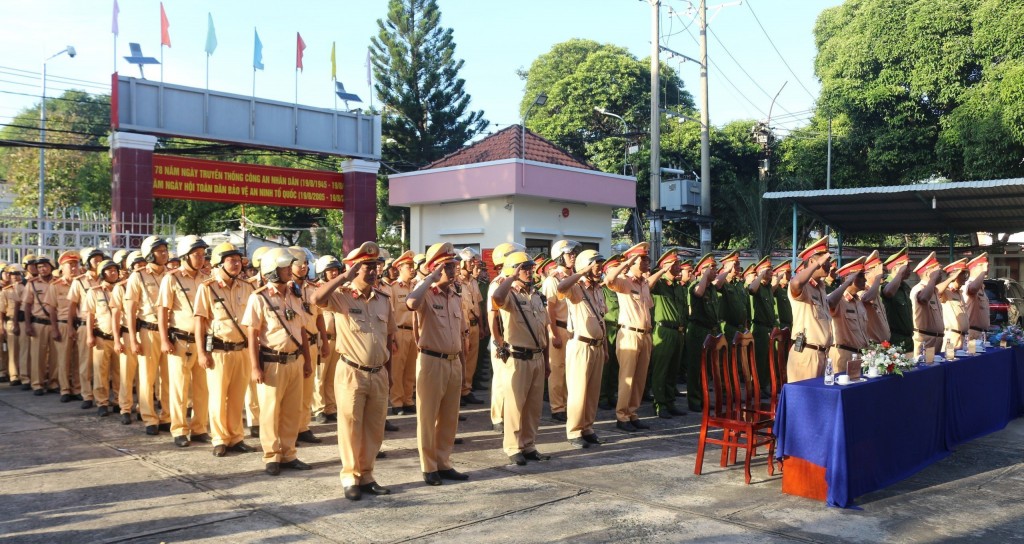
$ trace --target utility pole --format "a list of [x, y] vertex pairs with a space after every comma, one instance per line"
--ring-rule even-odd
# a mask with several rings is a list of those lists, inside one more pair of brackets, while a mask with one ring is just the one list
[[705, 217], [706, 222], [700, 226], [700, 247], [703, 254], [709, 253], [712, 249], [711, 196], [711, 169], [710, 165], [709, 116], [708, 66], [707, 47], [707, 11], [706, 0], [700, 0], [699, 6], [700, 32], [700, 89], [701, 111], [701, 215]]
[[661, 254], [662, 228], [660, 193], [661, 172], [660, 165], [660, 57], [660, 20], [660, 14], [661, 0], [649, 0], [651, 7], [651, 70], [650, 79], [651, 113], [650, 200], [650, 215], [651, 244], [650, 253], [655, 260]]

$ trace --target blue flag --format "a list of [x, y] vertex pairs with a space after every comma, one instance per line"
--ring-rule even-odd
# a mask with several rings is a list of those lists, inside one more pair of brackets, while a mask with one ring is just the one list
[[254, 47], [253, 68], [256, 69], [263, 70], [264, 66], [262, 56], [262, 52], [263, 46], [258, 34], [254, 28], [254, 37], [255, 35]]
[[212, 17], [212, 13], [208, 13], [208, 29], [205, 47], [204, 49], [208, 56], [213, 54], [218, 44]]

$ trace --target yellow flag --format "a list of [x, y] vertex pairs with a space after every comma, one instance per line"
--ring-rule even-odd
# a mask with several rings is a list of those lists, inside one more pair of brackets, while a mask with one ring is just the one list
[[335, 46], [335, 42], [332, 42], [331, 61], [331, 72], [332, 80], [336, 80], [336, 61]]

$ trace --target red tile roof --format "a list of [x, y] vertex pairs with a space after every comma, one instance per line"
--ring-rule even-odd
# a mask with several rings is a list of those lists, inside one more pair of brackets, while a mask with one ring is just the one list
[[[466, 165], [522, 157], [522, 126], [517, 124], [508, 127], [496, 133], [446, 156], [422, 168], [424, 170]], [[533, 132], [526, 129], [526, 160], [588, 170], [597, 170], [596, 168]]]

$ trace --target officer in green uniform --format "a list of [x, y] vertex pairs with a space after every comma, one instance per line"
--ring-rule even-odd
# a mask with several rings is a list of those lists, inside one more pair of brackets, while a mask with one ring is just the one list
[[913, 349], [913, 338], [914, 329], [912, 307], [910, 293], [911, 289], [906, 280], [910, 275], [908, 248], [905, 247], [887, 259], [884, 264], [889, 275], [888, 280], [882, 285], [882, 296], [890, 329], [891, 337], [890, 342], [908, 352]]
[[770, 256], [765, 256], [754, 268], [755, 277], [748, 288], [753, 309], [753, 318], [752, 333], [754, 341], [755, 359], [758, 377], [762, 389], [771, 388], [769, 360], [769, 343], [771, 332], [778, 325], [774, 301], [772, 274], [772, 268]]
[[688, 287], [690, 315], [686, 332], [684, 348], [686, 368], [688, 405], [691, 411], [702, 411], [705, 396], [702, 392], [700, 359], [705, 340], [708, 335], [721, 335], [720, 317], [720, 304], [718, 286], [726, 284], [726, 275], [734, 271], [735, 262], [727, 263], [719, 273], [715, 275], [715, 259], [710, 253], [703, 256], [697, 263], [695, 269], [695, 281]]
[[[602, 287], [607, 310], [604, 316], [605, 328], [607, 333], [608, 357], [603, 370], [599, 408], [606, 410], [615, 410], [617, 395], [619, 367], [615, 347], [615, 340], [618, 329], [618, 321], [619, 311], [618, 298], [615, 292], [606, 287]], [[612, 267], [622, 263], [622, 255], [612, 255], [602, 266], [602, 273], [606, 273]]]
[[726, 280], [718, 289], [721, 296], [721, 309], [720, 318], [723, 322], [726, 341], [731, 343], [737, 333], [747, 331], [749, 327], [749, 298], [743, 284], [743, 279], [740, 275], [739, 264], [739, 253], [734, 251], [722, 259], [723, 271], [728, 270]]
[[777, 321], [780, 328], [787, 328], [792, 329], [793, 317], [792, 308], [787, 293], [791, 269], [791, 265], [790, 261], [786, 261], [774, 268], [772, 281], [775, 301]]
[[658, 271], [651, 276], [662, 275], [650, 289], [654, 301], [653, 316], [653, 344], [651, 361], [652, 371], [651, 385], [656, 415], [665, 419], [685, 415], [686, 411], [675, 407], [676, 388], [675, 383], [683, 353], [686, 327], [689, 313], [686, 286], [690, 278], [689, 266], [685, 271], [675, 249], [670, 249], [663, 254], [657, 263]]

